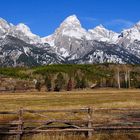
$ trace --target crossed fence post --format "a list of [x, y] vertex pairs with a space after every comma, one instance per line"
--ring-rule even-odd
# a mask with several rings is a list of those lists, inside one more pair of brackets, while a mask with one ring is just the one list
[[23, 132], [23, 108], [20, 108], [18, 112], [18, 120], [19, 122], [18, 127], [18, 131], [17, 140], [21, 140]]
[[88, 137], [91, 138], [92, 136], [92, 129], [91, 131], [92, 127], [92, 115], [93, 111], [92, 108], [88, 108], [88, 129], [90, 129], [88, 132]]

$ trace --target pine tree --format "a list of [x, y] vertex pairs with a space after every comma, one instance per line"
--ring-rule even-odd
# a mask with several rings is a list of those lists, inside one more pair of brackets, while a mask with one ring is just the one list
[[51, 91], [52, 85], [51, 80], [51, 76], [50, 75], [46, 75], [45, 81], [45, 85], [48, 91]]
[[59, 73], [57, 76], [57, 77], [55, 81], [55, 86], [54, 91], [58, 91], [59, 93], [60, 89], [61, 91], [65, 83], [64, 77], [63, 77], [62, 73]]
[[77, 75], [75, 78], [76, 83], [75, 88], [77, 89], [78, 88], [79, 90], [81, 83], [79, 76]]
[[67, 91], [71, 91], [72, 89], [72, 82], [71, 78], [70, 78], [67, 85]]
[[81, 81], [80, 82], [80, 88], [82, 89], [86, 88], [86, 82], [85, 77], [82, 77]]

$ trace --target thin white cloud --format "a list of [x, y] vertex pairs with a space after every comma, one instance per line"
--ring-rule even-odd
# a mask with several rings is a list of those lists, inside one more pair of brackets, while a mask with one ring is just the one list
[[103, 20], [91, 17], [81, 17], [80, 19], [88, 23], [90, 23], [91, 26], [94, 26], [92, 28], [97, 26], [101, 24], [107, 28], [114, 31], [119, 32], [120, 32], [125, 29], [127, 29], [133, 26], [135, 23], [131, 21], [123, 19], [115, 19], [108, 21]]
[[113, 20], [109, 22], [105, 23], [105, 25], [110, 26], [121, 26], [123, 28], [129, 28], [133, 26], [135, 24], [131, 21], [122, 19], [116, 19], [114, 20]]

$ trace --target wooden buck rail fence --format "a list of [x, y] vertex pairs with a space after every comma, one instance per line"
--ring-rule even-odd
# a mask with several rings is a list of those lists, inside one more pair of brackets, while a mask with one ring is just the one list
[[[17, 139], [17, 140], [21, 140], [21, 139], [24, 134], [39, 133], [43, 132], [44, 133], [59, 132], [57, 133], [64, 132], [70, 132], [79, 133], [83, 132], [87, 135], [86, 136], [90, 137], [95, 133], [93, 132], [110, 131], [134, 131], [140, 131], [140, 109], [125, 109], [127, 108], [111, 109], [102, 108], [98, 109], [87, 108], [77, 109], [73, 109], [65, 110], [67, 109], [59, 110], [29, 110], [21, 108], [17, 111], [1, 111], [0, 114], [0, 135], [16, 135]], [[111, 118], [109, 115], [115, 115], [113, 114], [118, 113], [115, 118]], [[56, 119], [54, 114], [60, 115], [62, 117]], [[52, 118], [53, 114], [55, 119], [50, 119], [49, 115], [51, 112]], [[106, 117], [108, 114], [108, 119], [104, 118], [104, 114]], [[63, 117], [65, 113], [66, 117]], [[64, 119], [68, 117], [70, 118], [68, 119]], [[95, 120], [99, 119], [99, 121]], [[100, 121], [101, 118], [102, 121]], [[1, 118], [2, 115], [2, 120]]]

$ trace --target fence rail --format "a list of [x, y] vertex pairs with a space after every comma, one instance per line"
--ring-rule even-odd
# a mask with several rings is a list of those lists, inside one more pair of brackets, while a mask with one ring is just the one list
[[[91, 108], [71, 109], [53, 110], [30, 110], [21, 108], [17, 111], [0, 111], [0, 118], [2, 115], [2, 118], [9, 116], [15, 115], [14, 119], [7, 121], [7, 119], [3, 120], [0, 119], [0, 135], [15, 135], [17, 136], [17, 140], [21, 140], [21, 137], [25, 134], [36, 133], [40, 133], [40, 132], [44, 133], [55, 132], [82, 132], [86, 133], [88, 137], [90, 137], [95, 133], [93, 132], [110, 131], [140, 131], [140, 109], [138, 108], [112, 108], [114, 109], [100, 108], [101, 109], [95, 108], [93, 109]], [[62, 113], [66, 113], [66, 115], [68, 115], [67, 113], [71, 113], [70, 115], [74, 118], [72, 119], [63, 118], [59, 119], [52, 117], [50, 120], [48, 116], [49, 112], [50, 113], [55, 116], [54, 114], [57, 113], [61, 114]], [[103, 117], [105, 112], [107, 116], [110, 111], [114, 116], [114, 111], [119, 112], [119, 116], [118, 114], [116, 118], [109, 118], [110, 122], [110, 123], [105, 121], [108, 121]], [[99, 112], [103, 113], [101, 117], [98, 118], [103, 120], [100, 123], [95, 120], [99, 116], [94, 115], [97, 113]], [[31, 115], [31, 117], [29, 120], [26, 116], [26, 114]], [[122, 116], [127, 114], [129, 111], [128, 118]], [[118, 116], [120, 117], [121, 116], [123, 118], [118, 118]], [[42, 119], [38, 119], [38, 115], [40, 118]], [[83, 116], [80, 119], [79, 116]]]

